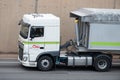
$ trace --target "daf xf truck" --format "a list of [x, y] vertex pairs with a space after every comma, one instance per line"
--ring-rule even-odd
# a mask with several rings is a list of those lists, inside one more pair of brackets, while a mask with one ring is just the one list
[[[76, 37], [75, 40], [72, 40], [68, 41], [63, 45], [59, 44], [61, 43], [60, 34], [60, 18], [52, 14], [25, 14], [20, 22], [21, 28], [19, 36], [18, 44], [19, 48], [19, 56], [18, 58], [22, 65], [29, 67], [37, 67], [39, 70], [46, 71], [53, 69], [58, 64], [64, 64], [67, 66], [92, 66], [98, 71], [109, 71], [112, 66], [112, 54], [118, 54], [119, 56], [120, 48], [120, 10], [118, 9], [103, 9], [87, 8], [83, 8], [78, 10], [72, 11], [70, 13], [70, 17], [75, 18], [75, 33]], [[69, 45], [70, 46], [74, 47], [74, 50], [68, 50]], [[66, 49], [67, 50], [63, 53], [62, 49]], [[69, 27], [68, 25], [68, 29], [69, 31]]]

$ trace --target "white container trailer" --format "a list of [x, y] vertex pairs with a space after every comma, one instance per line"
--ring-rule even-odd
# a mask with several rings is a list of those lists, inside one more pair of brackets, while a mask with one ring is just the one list
[[80, 30], [75, 30], [77, 31], [76, 34], [78, 34], [78, 38], [77, 43], [78, 41], [79, 45], [82, 45], [86, 50], [90, 50], [99, 51], [97, 50], [106, 51], [115, 51], [120, 50], [120, 10], [116, 9], [99, 9], [87, 8], [83, 8], [85, 9], [81, 9], [76, 11], [72, 11], [71, 13], [71, 17], [74, 17], [78, 19], [79, 21], [76, 27]]
[[[64, 64], [67, 66], [93, 66], [96, 70], [101, 71], [109, 71], [112, 65], [112, 54], [107, 53], [110, 52], [120, 52], [120, 35], [119, 37], [120, 31], [120, 10], [116, 9], [100, 9], [88, 8], [84, 8], [75, 11], [71, 11], [70, 14], [71, 17], [75, 18], [75, 24], [76, 38], [73, 42], [73, 40], [67, 41], [64, 45], [60, 46], [60, 21], [59, 17], [57, 17], [51, 14], [28, 14], [24, 15], [22, 20], [20, 22], [21, 27], [18, 46], [19, 46], [19, 60], [22, 64], [22, 65], [30, 67], [38, 67], [39, 70], [41, 70], [45, 71], [50, 70], [58, 64]], [[75, 48], [71, 50], [68, 50], [69, 45]], [[67, 51], [63, 54], [62, 50], [64, 47]]]

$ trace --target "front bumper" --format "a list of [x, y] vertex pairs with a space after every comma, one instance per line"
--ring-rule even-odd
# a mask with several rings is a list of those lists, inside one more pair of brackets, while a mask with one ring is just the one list
[[18, 57], [19, 62], [24, 66], [29, 67], [37, 67], [37, 62], [33, 62], [25, 61], [21, 61]]

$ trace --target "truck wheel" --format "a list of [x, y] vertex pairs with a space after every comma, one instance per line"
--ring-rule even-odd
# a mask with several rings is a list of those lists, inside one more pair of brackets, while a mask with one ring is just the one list
[[53, 61], [51, 57], [47, 56], [44, 56], [40, 57], [40, 58], [37, 63], [37, 66], [39, 70], [46, 71], [51, 70], [53, 67]]
[[94, 66], [96, 70], [102, 72], [109, 71], [111, 67], [111, 62], [112, 62], [111, 58], [110, 58], [106, 56], [102, 55], [103, 56], [99, 56], [95, 58], [94, 62]]

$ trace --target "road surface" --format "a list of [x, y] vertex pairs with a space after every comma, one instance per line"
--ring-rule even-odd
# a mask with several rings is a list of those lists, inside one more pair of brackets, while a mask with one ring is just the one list
[[86, 68], [86, 67], [75, 68], [62, 66], [57, 66], [56, 70], [45, 72], [39, 71], [35, 68], [27, 68], [20, 65], [16, 59], [5, 59], [3, 60], [4, 59], [0, 60], [0, 80], [120, 80], [120, 64], [114, 64], [111, 70], [112, 71], [106, 72], [98, 72], [94, 71], [91, 67]]

